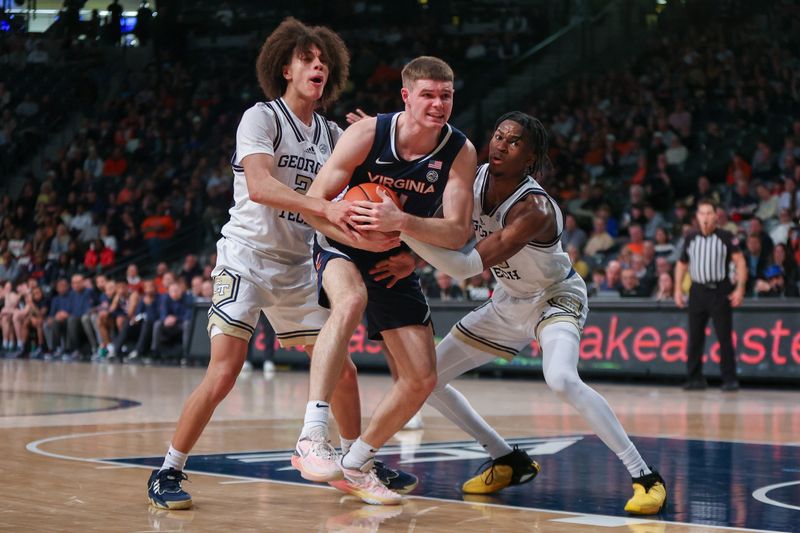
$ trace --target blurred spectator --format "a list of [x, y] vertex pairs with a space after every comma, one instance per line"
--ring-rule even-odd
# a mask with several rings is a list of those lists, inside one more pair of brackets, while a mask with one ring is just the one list
[[762, 222], [758, 217], [753, 217], [747, 224], [747, 233], [757, 235], [761, 241], [761, 247], [763, 254], [768, 256], [772, 254], [773, 246], [773, 242], [770, 236], [764, 230]]
[[675, 252], [675, 245], [669, 240], [669, 236], [667, 232], [662, 226], [656, 229], [654, 236], [654, 250], [656, 257], [671, 257]]
[[772, 264], [781, 267], [787, 284], [797, 286], [798, 281], [800, 281], [800, 275], [797, 263], [793, 255], [789, 253], [785, 244], [776, 244], [773, 250], [772, 259]]
[[629, 241], [624, 248], [628, 250], [633, 254], [642, 255], [644, 246], [644, 237], [642, 227], [638, 224], [632, 224], [629, 228]]
[[670, 146], [665, 153], [666, 165], [677, 166], [683, 165], [689, 156], [689, 152], [686, 146], [681, 141], [680, 137], [676, 136], [672, 138]]
[[756, 295], [760, 297], [775, 298], [796, 297], [800, 295], [796, 284], [790, 284], [786, 283], [785, 276], [782, 268], [777, 265], [772, 265], [764, 271], [764, 279], [759, 279], [755, 281], [754, 291]]
[[666, 223], [662, 214], [655, 210], [652, 204], [649, 203], [645, 203], [643, 210], [644, 219], [646, 220], [644, 227], [644, 238], [650, 240], [654, 239], [655, 235], [657, 229], [663, 227]]
[[658, 301], [667, 301], [672, 302], [674, 293], [674, 285], [671, 273], [661, 273], [658, 278], [658, 283], [656, 291], [653, 298]]
[[159, 308], [159, 318], [155, 323], [153, 330], [153, 340], [152, 349], [156, 357], [162, 358], [167, 355], [167, 347], [176, 341], [180, 341], [181, 351], [181, 357], [185, 357], [188, 352], [189, 332], [191, 322], [193, 303], [190, 295], [186, 294], [179, 283], [171, 283], [168, 288], [167, 296], [162, 297]]
[[112, 154], [106, 159], [103, 165], [102, 174], [105, 177], [118, 177], [125, 173], [128, 166], [128, 162], [124, 156], [121, 148], [117, 146], [113, 150]]
[[796, 217], [798, 211], [798, 207], [800, 207], [800, 191], [797, 190], [797, 183], [791, 178], [784, 179], [784, 189], [779, 198], [778, 205], [779, 209], [787, 209], [790, 213], [792, 217]]
[[600, 288], [601, 291], [619, 291], [621, 287], [621, 277], [622, 267], [619, 261], [613, 260], [608, 262], [605, 271], [605, 279]]
[[187, 286], [193, 286], [193, 278], [198, 277], [202, 280], [203, 271], [199, 264], [197, 256], [193, 254], [187, 254], [184, 259], [181, 271], [179, 275], [184, 281]]
[[757, 147], [752, 159], [752, 163], [751, 168], [753, 177], [759, 179], [772, 179], [775, 168], [775, 156], [767, 141], [762, 139], [757, 143]]
[[759, 204], [758, 200], [750, 194], [750, 189], [749, 180], [745, 178], [738, 178], [736, 182], [735, 190], [731, 193], [731, 197], [728, 203], [728, 210], [733, 221], [738, 222], [744, 220], [749, 220], [754, 214], [757, 209]]
[[718, 207], [716, 210], [718, 222], [717, 226], [735, 235], [738, 233], [739, 229], [736, 223], [728, 219], [728, 214], [723, 207]]
[[152, 212], [144, 220], [141, 225], [141, 230], [144, 241], [147, 245], [152, 258], [157, 260], [161, 257], [163, 245], [173, 237], [176, 230], [175, 221], [162, 204], [159, 214]]
[[128, 354], [125, 361], [130, 362], [137, 361], [140, 356], [146, 355], [152, 343], [153, 326], [159, 320], [160, 306], [160, 298], [151, 279], [142, 282], [142, 290], [141, 295], [133, 292], [130, 304], [133, 310], [128, 320], [123, 323], [113, 344], [114, 350], [118, 353], [124, 352], [127, 344], [131, 339], [136, 339], [134, 347]]
[[457, 301], [465, 299], [461, 287], [453, 283], [453, 279], [445, 273], [437, 270], [434, 275], [435, 277], [435, 284], [429, 288], [428, 297], [435, 299], [440, 299], [443, 301], [455, 300]]
[[767, 184], [761, 183], [756, 184], [756, 193], [759, 202], [757, 210], [755, 212], [755, 216], [765, 222], [770, 223], [774, 222], [777, 218], [778, 214], [778, 197], [772, 194]]
[[635, 272], [631, 269], [624, 269], [621, 274], [621, 285], [619, 289], [619, 293], [621, 297], [641, 297], [648, 296], [644, 288], [640, 286], [640, 281]]
[[606, 251], [614, 246], [614, 240], [606, 229], [606, 221], [601, 217], [597, 216], [593, 218], [593, 229], [584, 249], [584, 251], [587, 256], [592, 256]]
[[744, 251], [744, 255], [748, 271], [748, 276], [746, 290], [746, 295], [753, 295], [753, 289], [755, 285], [755, 281], [760, 278], [763, 279], [765, 275], [765, 271], [769, 263], [769, 255], [765, 254], [762, 245], [761, 238], [756, 234], [748, 234], [746, 240], [746, 246]]
[[605, 269], [599, 267], [592, 270], [591, 275], [591, 281], [587, 285], [587, 294], [591, 297], [597, 296], [599, 292], [603, 290], [603, 285], [605, 281], [606, 273]]
[[468, 300], [473, 301], [482, 301], [487, 300], [491, 297], [494, 278], [493, 277], [490, 270], [487, 269], [479, 275], [467, 279], [464, 285], [464, 292]]
[[742, 180], [748, 182], [752, 175], [752, 170], [750, 165], [745, 160], [741, 153], [736, 152], [732, 155], [732, 159], [727, 172], [726, 183], [729, 185], [733, 185]]
[[583, 259], [579, 249], [573, 245], [568, 245], [566, 251], [569, 256], [572, 263], [572, 267], [578, 275], [585, 280], [589, 277], [590, 269], [587, 263]]
[[113, 250], [107, 247], [101, 239], [98, 239], [91, 243], [84, 257], [84, 265], [89, 272], [98, 272], [106, 269], [114, 264], [114, 254]]
[[566, 250], [569, 246], [573, 246], [579, 250], [582, 250], [587, 240], [586, 234], [577, 224], [575, 217], [570, 214], [566, 214], [561, 239], [562, 248]]
[[786, 244], [789, 239], [789, 234], [791, 230], [795, 225], [794, 221], [792, 219], [790, 210], [783, 208], [785, 209], [780, 209], [778, 222], [772, 229], [769, 234], [772, 241], [776, 244]]
[[16, 281], [20, 273], [20, 268], [17, 261], [9, 250], [6, 250], [0, 257], [0, 283], [3, 283], [7, 281]]

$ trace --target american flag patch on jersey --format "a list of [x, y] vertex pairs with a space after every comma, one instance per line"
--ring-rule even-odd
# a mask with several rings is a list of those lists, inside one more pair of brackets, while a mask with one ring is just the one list
[[438, 160], [431, 160], [429, 163], [428, 168], [432, 169], [439, 170], [442, 168], [442, 161]]

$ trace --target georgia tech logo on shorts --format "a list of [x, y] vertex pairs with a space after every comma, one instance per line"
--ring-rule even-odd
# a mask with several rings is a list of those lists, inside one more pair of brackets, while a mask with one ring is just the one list
[[583, 303], [576, 298], [568, 295], [558, 295], [548, 299], [548, 303], [553, 307], [556, 307], [568, 312], [576, 317], [581, 317], [583, 310]]
[[213, 301], [216, 302], [230, 297], [233, 289], [234, 281], [233, 277], [225, 273], [223, 273], [216, 276], [214, 280], [213, 293]]

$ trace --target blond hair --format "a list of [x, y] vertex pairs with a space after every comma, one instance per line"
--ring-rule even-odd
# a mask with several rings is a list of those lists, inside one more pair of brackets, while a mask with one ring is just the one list
[[403, 87], [410, 88], [413, 83], [421, 79], [450, 82], [454, 82], [454, 73], [451, 67], [444, 61], [438, 58], [431, 56], [420, 56], [407, 63], [402, 71], [402, 77]]

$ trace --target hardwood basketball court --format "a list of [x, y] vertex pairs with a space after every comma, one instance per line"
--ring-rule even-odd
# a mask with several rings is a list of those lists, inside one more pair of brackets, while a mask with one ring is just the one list
[[[487, 458], [466, 436], [431, 408], [424, 408], [424, 430], [400, 432], [387, 446], [383, 460], [418, 474], [421, 484], [400, 507], [370, 506], [326, 486], [305, 483], [289, 465], [289, 455], [301, 426], [308, 380], [303, 372], [278, 372], [271, 380], [256, 372], [241, 376], [234, 391], [219, 408], [188, 462], [190, 482], [184, 484], [196, 503], [191, 511], [160, 511], [147, 506], [146, 482], [151, 465], [160, 464], [184, 400], [203, 375], [204, 369], [3, 360], [0, 369], [0, 531], [285, 531], [634, 532], [800, 531], [800, 412], [796, 392], [763, 388], [724, 394], [717, 389], [688, 393], [674, 387], [592, 384], [606, 397], [648, 462], [655, 464], [667, 481], [670, 501], [662, 515], [645, 518], [626, 516], [622, 509], [631, 492], [627, 470], [592, 434], [570, 407], [559, 402], [542, 381], [463, 379], [454, 383], [502, 434], [530, 451], [543, 467], [534, 482], [482, 498], [464, 497], [457, 488]], [[360, 379], [365, 418], [387, 387], [388, 377], [363, 374]]]

